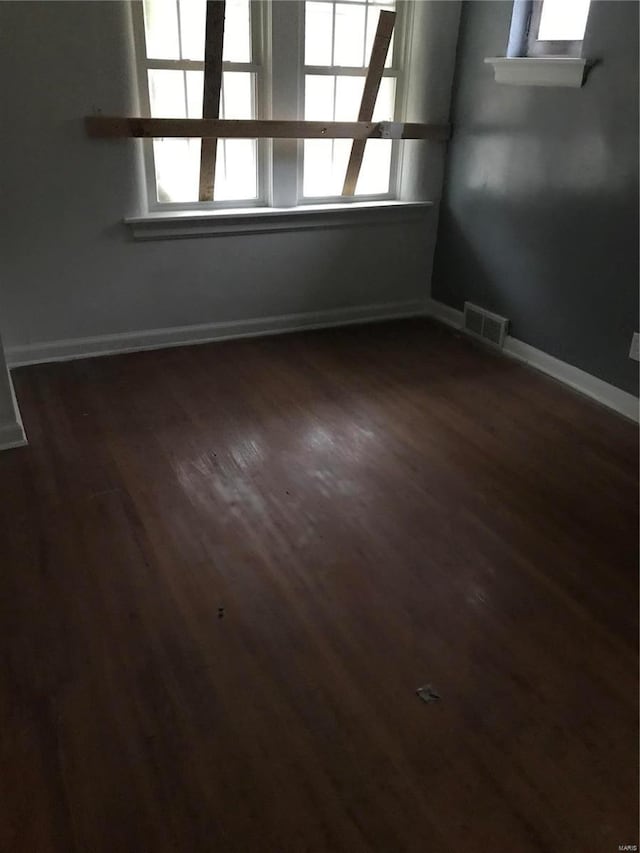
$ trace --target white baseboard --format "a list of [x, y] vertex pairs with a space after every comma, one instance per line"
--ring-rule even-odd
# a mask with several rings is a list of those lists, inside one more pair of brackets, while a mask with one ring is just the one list
[[21, 415], [10, 374], [7, 374], [13, 403], [13, 410], [14, 416], [13, 420], [0, 425], [0, 451], [11, 449], [27, 445], [28, 443], [22, 421]]
[[27, 441], [22, 425], [17, 422], [0, 425], [0, 451], [25, 446]]
[[[525, 363], [632, 420], [638, 423], [639, 417], [639, 400], [632, 395], [574, 366], [560, 360], [534, 347], [508, 335], [502, 353]], [[463, 323], [463, 312], [435, 300], [429, 299], [427, 305], [427, 313], [444, 324], [460, 329]]]
[[384, 320], [405, 318], [425, 315], [425, 300], [412, 300], [408, 301], [359, 306], [322, 311], [275, 316], [243, 320], [185, 326], [83, 338], [51, 341], [7, 348], [5, 354], [10, 368], [39, 363], [68, 360], [184, 345], [199, 344], [219, 340], [256, 336], [260, 336]]
[[[52, 341], [8, 348], [5, 354], [10, 368], [32, 364], [203, 343], [220, 340], [282, 333], [428, 315], [454, 328], [462, 328], [463, 313], [434, 299], [378, 304], [323, 311], [275, 316], [245, 320], [193, 325], [129, 333]], [[637, 397], [508, 335], [502, 352], [543, 372], [636, 422], [639, 418]], [[0, 449], [21, 446], [27, 443], [16, 406], [18, 422], [0, 427]]]
[[441, 322], [456, 329], [460, 329], [463, 324], [463, 312], [430, 298], [427, 303], [426, 313]]

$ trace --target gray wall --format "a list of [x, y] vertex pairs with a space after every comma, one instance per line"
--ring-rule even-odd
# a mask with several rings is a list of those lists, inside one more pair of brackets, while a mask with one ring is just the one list
[[585, 43], [585, 56], [599, 61], [581, 90], [498, 85], [483, 58], [505, 55], [511, 15], [511, 2], [467, 2], [463, 4], [453, 102], [454, 134], [449, 153], [431, 296], [458, 309], [466, 299], [511, 318], [513, 336], [636, 395], [639, 365], [627, 358], [633, 330], [638, 329], [638, 6], [637, 2], [592, 2]]
[[[97, 336], [423, 299], [428, 296], [437, 218], [437, 206], [424, 222], [285, 233], [134, 243], [121, 223], [122, 217], [142, 211], [140, 142], [130, 140], [89, 140], [84, 133], [82, 117], [99, 109], [106, 115], [137, 113], [129, 9], [121, 2], [47, 2], [0, 2], [0, 113], [3, 122], [0, 137], [0, 241], [0, 323], [9, 355], [17, 348]], [[458, 24], [458, 3], [430, 3], [420, 10], [418, 27], [439, 34], [439, 57], [422, 59], [423, 75], [411, 87], [410, 98], [412, 117], [423, 115], [434, 121], [447, 121]], [[411, 167], [430, 176], [429, 197], [438, 200], [444, 146], [412, 145]], [[418, 30], [414, 47], [419, 55], [424, 34]], [[432, 169], [421, 164], [420, 150]], [[437, 74], [432, 66], [436, 60], [441, 64]]]

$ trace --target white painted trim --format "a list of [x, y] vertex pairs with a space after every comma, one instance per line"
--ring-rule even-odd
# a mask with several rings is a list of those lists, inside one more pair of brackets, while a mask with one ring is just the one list
[[592, 398], [636, 422], [639, 420], [639, 400], [632, 395], [574, 366], [560, 360], [523, 342], [508, 336], [505, 343], [504, 351], [509, 355], [557, 379], [572, 388]]
[[332, 204], [303, 205], [289, 208], [270, 208], [222, 209], [205, 211], [156, 212], [138, 216], [128, 217], [124, 221], [131, 229], [134, 239], [145, 240], [215, 236], [282, 231], [292, 231], [383, 224], [418, 220], [433, 206], [432, 202], [375, 201]]
[[0, 426], [0, 451], [19, 447], [27, 445], [27, 440], [21, 423], [16, 422]]
[[8, 422], [0, 425], [0, 451], [14, 448], [24, 446], [28, 444], [27, 438], [24, 429], [21, 414], [17, 400], [11, 376], [9, 372], [5, 370], [12, 399], [14, 418]]
[[[638, 423], [639, 417], [639, 400], [632, 395], [574, 366], [560, 360], [509, 335], [505, 338], [505, 344], [501, 352], [540, 371], [632, 420]], [[447, 325], [457, 329], [463, 329], [463, 312], [430, 298], [427, 305], [427, 314]]]
[[7, 348], [5, 353], [9, 367], [14, 368], [20, 366], [55, 361], [63, 361], [88, 357], [203, 343], [219, 340], [276, 334], [393, 319], [423, 316], [425, 312], [424, 299], [407, 301], [359, 306], [329, 310], [169, 328], [74, 339], [58, 340]]
[[463, 325], [464, 316], [463, 312], [430, 298], [427, 302], [427, 314], [445, 324], [456, 329], [461, 329]]
[[14, 387], [13, 380], [9, 371], [7, 369], [7, 373], [9, 377], [9, 384], [12, 397], [15, 420], [14, 424], [17, 426], [24, 444], [28, 443], [24, 427], [21, 413]]
[[491, 57], [485, 58], [484, 62], [493, 66], [496, 83], [526, 86], [566, 87], [577, 88], [582, 87], [587, 59], [575, 57]]

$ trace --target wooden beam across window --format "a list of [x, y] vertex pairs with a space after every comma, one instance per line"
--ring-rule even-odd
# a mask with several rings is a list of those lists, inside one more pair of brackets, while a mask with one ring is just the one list
[[297, 139], [422, 139], [442, 142], [449, 138], [450, 125], [440, 124], [392, 122], [353, 122], [280, 120], [186, 119], [164, 118], [116, 117], [93, 115], [85, 117], [85, 126], [88, 136], [98, 138], [237, 138], [258, 139], [262, 138]]
[[[383, 10], [380, 12], [363, 91], [358, 117], [359, 122], [366, 122], [371, 121], [382, 78], [387, 55], [393, 32], [396, 16], [395, 12]], [[354, 195], [365, 152], [366, 138], [353, 141], [343, 187], [343, 195], [348, 196]]]
[[[204, 85], [203, 90], [203, 119], [219, 119], [222, 79], [222, 64], [225, 16], [225, 0], [207, 0], [206, 9]], [[214, 196], [215, 171], [217, 150], [217, 137], [202, 138], [199, 183], [199, 201], [212, 201]]]

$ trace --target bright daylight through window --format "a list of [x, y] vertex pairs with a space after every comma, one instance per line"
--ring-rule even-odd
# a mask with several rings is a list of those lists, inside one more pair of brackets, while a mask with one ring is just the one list
[[591, 0], [544, 0], [541, 11], [539, 28], [537, 38], [542, 41], [579, 41], [583, 39]]
[[590, 0], [534, 0], [531, 9], [527, 40], [527, 56], [582, 56], [582, 43], [586, 29], [590, 5]]
[[[356, 121], [380, 10], [395, 10], [395, 2], [372, 0], [313, 0], [303, 3], [304, 32], [302, 44], [291, 43], [292, 67], [299, 76], [300, 99], [289, 112], [301, 120]], [[206, 0], [143, 0], [143, 15], [138, 22], [138, 47], [142, 84], [142, 101], [153, 118], [202, 118]], [[252, 119], [269, 117], [266, 109], [269, 81], [267, 77], [268, 57], [263, 56], [263, 22], [271, 6], [250, 0], [226, 0], [220, 119]], [[242, 206], [267, 203], [268, 158], [272, 148], [267, 140], [219, 139], [216, 163], [214, 203], [228, 206], [236, 201]], [[198, 200], [201, 139], [156, 139], [145, 147], [152, 205], [175, 204], [194, 205]], [[289, 164], [298, 187], [297, 200], [340, 199], [352, 142], [348, 139], [324, 140], [308, 139], [298, 143], [298, 162]], [[368, 141], [356, 189], [356, 197], [390, 198], [394, 193], [398, 141], [378, 139]], [[400, 67], [397, 30], [388, 54], [372, 120], [395, 120]], [[273, 169], [274, 181], [281, 171]], [[279, 26], [275, 16], [270, 25]]]
[[[394, 10], [395, 3], [361, 2], [337, 3], [321, 0], [305, 3], [305, 120], [320, 120], [353, 121], [357, 119], [365, 78], [380, 9]], [[303, 194], [310, 197], [340, 196], [351, 147], [351, 140], [305, 140]], [[356, 191], [360, 195], [388, 194], [390, 189], [393, 143], [389, 140], [370, 140], [367, 145]], [[373, 116], [374, 121], [393, 120], [396, 94], [397, 68], [393, 63], [394, 45], [392, 40]]]
[[[206, 13], [206, 0], [144, 0], [145, 63], [148, 85], [150, 116], [166, 118], [202, 118], [204, 74], [204, 40]], [[227, 0], [226, 6], [220, 117], [227, 119], [256, 119], [256, 78], [259, 68], [252, 61], [252, 38], [249, 0]], [[198, 197], [201, 139], [156, 139], [153, 143], [153, 156], [157, 197], [158, 202], [196, 202]], [[215, 181], [217, 201], [257, 199], [258, 194], [257, 167], [257, 144], [255, 140], [225, 139], [218, 141]]]

